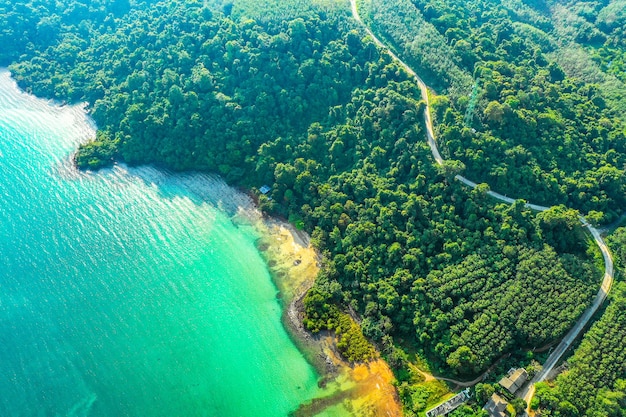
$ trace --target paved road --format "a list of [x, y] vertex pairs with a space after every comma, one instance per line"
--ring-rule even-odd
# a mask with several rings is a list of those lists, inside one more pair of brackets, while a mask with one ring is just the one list
[[[543, 368], [521, 392], [521, 396], [529, 403], [534, 393], [534, 384], [545, 380], [561, 357], [577, 337], [604, 301], [613, 284], [613, 261], [610, 253], [598, 230], [592, 226], [581, 216], [579, 218], [583, 226], [589, 230], [600, 249], [604, 259], [605, 271], [601, 287], [592, 304], [584, 313], [555, 349], [545, 362]], [[404, 62], [380, 41], [363, 22], [358, 13], [356, 0], [350, 0], [352, 12], [355, 19], [362, 24], [368, 34], [376, 44], [387, 51], [393, 59], [415, 78], [421, 91], [422, 98], [425, 103], [424, 117], [428, 142], [435, 160], [439, 165], [443, 165], [444, 161], [440, 154], [434, 135], [431, 117], [427, 87], [421, 78]], [[487, 193], [494, 198], [507, 203], [512, 204], [516, 200], [493, 191]], [[472, 188], [476, 188], [478, 184], [458, 174], [455, 179]], [[526, 202], [525, 206], [537, 211], [544, 211], [550, 208]]]
[[411, 75], [415, 78], [420, 89], [422, 98], [426, 105], [424, 111], [424, 118], [427, 130], [427, 139], [434, 158], [439, 165], [442, 165], [444, 161], [440, 154], [434, 137], [431, 117], [430, 112], [429, 99], [427, 86], [414, 70], [405, 63], [396, 55], [381, 41], [377, 37], [361, 19], [357, 9], [356, 0], [350, 0], [353, 17], [362, 25], [366, 32], [372, 39], [376, 45], [387, 51], [387, 53]]

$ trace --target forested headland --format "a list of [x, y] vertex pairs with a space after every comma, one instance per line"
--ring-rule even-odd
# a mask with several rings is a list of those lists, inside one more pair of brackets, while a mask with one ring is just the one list
[[[436, 166], [425, 140], [420, 91], [409, 75], [367, 37], [351, 18], [347, 2], [311, 4], [288, 12], [255, 10], [231, 3], [216, 4], [199, 1], [95, 2], [64, 0], [58, 2], [1, 0], [0, 12], [7, 17], [0, 22], [0, 65], [7, 65], [22, 87], [38, 95], [68, 102], [85, 101], [99, 128], [96, 139], [80, 148], [75, 160], [82, 168], [99, 168], [120, 160], [131, 165], [149, 163], [175, 170], [196, 170], [219, 173], [232, 183], [254, 190], [267, 183], [272, 191], [258, 195], [261, 209], [285, 217], [307, 231], [324, 257], [323, 270], [305, 299], [306, 325], [313, 332], [329, 328], [339, 333], [339, 348], [350, 361], [366, 360], [373, 352], [363, 336], [376, 345], [397, 373], [407, 414], [421, 411], [427, 406], [408, 369], [416, 353], [444, 372], [464, 377], [478, 375], [506, 353], [543, 346], [563, 336], [594, 297], [601, 275], [601, 257], [580, 225], [576, 208], [598, 222], [614, 218], [624, 204], [626, 149], [624, 127], [602, 89], [567, 75], [533, 37], [517, 33], [524, 30], [541, 37], [531, 26], [535, 13], [524, 22], [512, 19], [497, 2], [480, 2], [470, 11], [463, 2], [431, 3], [380, 2], [370, 17], [375, 27], [384, 32], [424, 70], [439, 94], [432, 103], [443, 148], [449, 158], [464, 162]], [[526, 197], [536, 203], [564, 203], [537, 215], [520, 200], [511, 205], [494, 202], [487, 194], [487, 184], [470, 191], [453, 178], [462, 171], [471, 178], [489, 183], [495, 190]], [[448, 58], [443, 67], [429, 68], [438, 55], [421, 43], [395, 37], [409, 27], [426, 28]], [[394, 6], [425, 11], [419, 19], [397, 22]], [[345, 313], [355, 311], [362, 320], [360, 328], [354, 328]]]

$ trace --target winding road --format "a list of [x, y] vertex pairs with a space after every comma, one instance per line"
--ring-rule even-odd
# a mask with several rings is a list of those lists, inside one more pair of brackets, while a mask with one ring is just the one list
[[[589, 321], [605, 300], [613, 283], [613, 261], [609, 250], [601, 236], [599, 231], [587, 222], [581, 215], [579, 218], [583, 226], [588, 229], [602, 253], [604, 260], [605, 270], [601, 287], [592, 304], [582, 315], [544, 363], [543, 367], [518, 395], [526, 400], [528, 404], [534, 393], [534, 384], [545, 380], [561, 357], [567, 350], [578, 336]], [[382, 42], [376, 36], [362, 20], [358, 12], [356, 0], [350, 0], [352, 13], [355, 20], [361, 24], [367, 33], [378, 46], [382, 48], [417, 81], [425, 105], [424, 116], [427, 140], [436, 163], [440, 165], [445, 163], [439, 151], [434, 135], [429, 103], [428, 90], [426, 85], [416, 72], [405, 63]], [[493, 191], [487, 193], [495, 199], [511, 204], [516, 200]], [[476, 188], [478, 184], [458, 174], [455, 179], [472, 188]], [[525, 206], [533, 210], [543, 211], [550, 208], [526, 202]]]

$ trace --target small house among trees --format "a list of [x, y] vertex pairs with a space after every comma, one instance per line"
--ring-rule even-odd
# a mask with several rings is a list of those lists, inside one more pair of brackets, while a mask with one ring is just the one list
[[514, 369], [510, 370], [507, 376], [503, 377], [498, 383], [512, 394], [513, 394], [525, 383], [528, 378], [528, 373], [524, 368]]
[[506, 417], [509, 415], [507, 411], [507, 407], [508, 405], [507, 401], [498, 395], [494, 393], [491, 397], [487, 403], [483, 408], [483, 410], [487, 411], [490, 417]]
[[426, 417], [435, 417], [445, 415], [453, 411], [469, 399], [469, 389], [465, 389], [458, 394], [451, 398], [445, 402], [426, 412]]

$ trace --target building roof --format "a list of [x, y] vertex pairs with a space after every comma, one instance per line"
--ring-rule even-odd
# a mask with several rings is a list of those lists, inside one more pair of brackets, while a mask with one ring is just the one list
[[426, 412], [426, 417], [433, 417], [445, 415], [449, 413], [457, 408], [469, 399], [469, 388], [464, 390], [447, 401]]
[[259, 190], [262, 194], [267, 194], [271, 189], [271, 187], [267, 185], [263, 185]]
[[507, 417], [506, 409], [508, 404], [506, 400], [494, 393], [486, 404], [486, 405], [482, 408], [488, 412], [490, 417]]
[[514, 393], [525, 383], [528, 378], [528, 374], [524, 368], [519, 368], [510, 373], [505, 377], [500, 380], [499, 384], [510, 392]]

